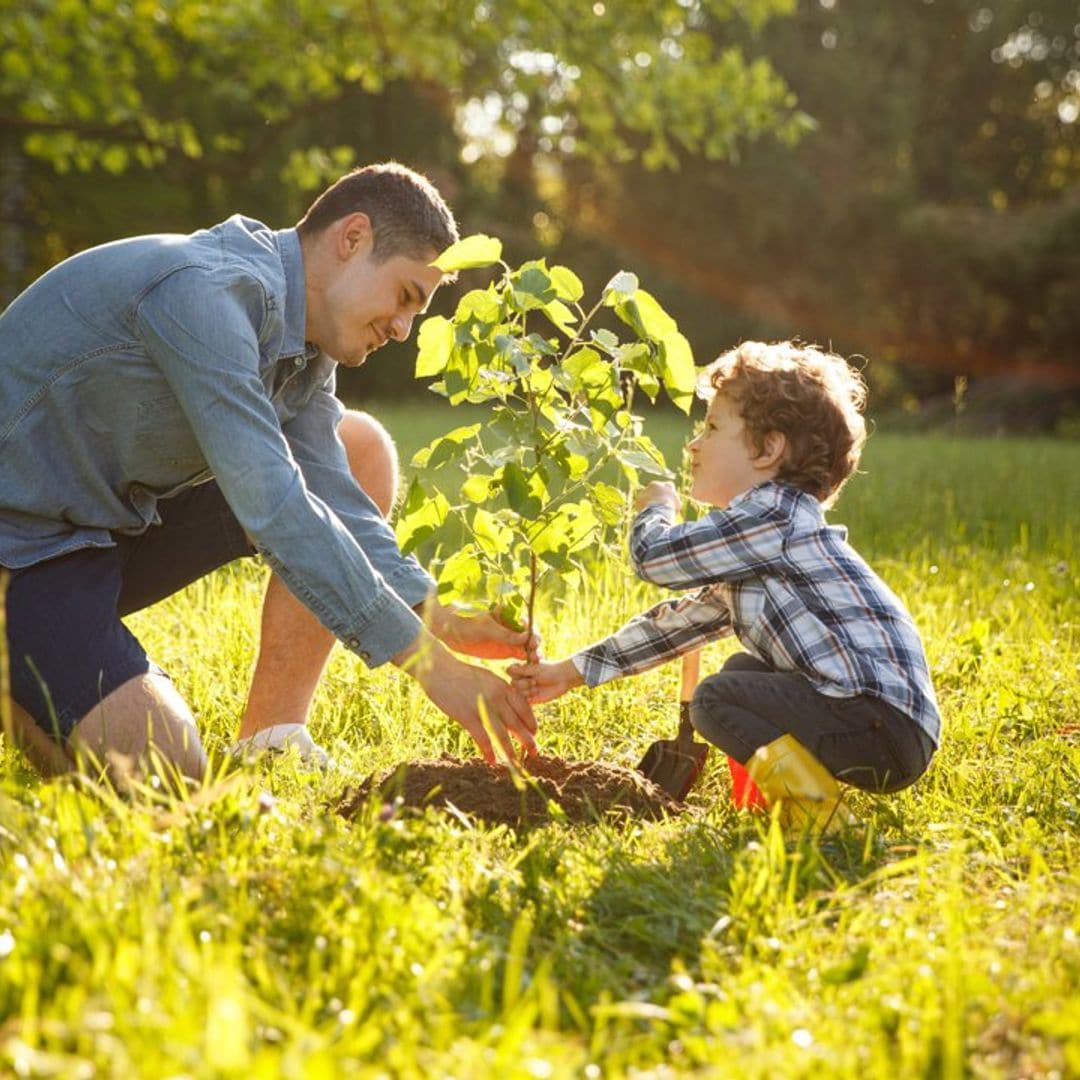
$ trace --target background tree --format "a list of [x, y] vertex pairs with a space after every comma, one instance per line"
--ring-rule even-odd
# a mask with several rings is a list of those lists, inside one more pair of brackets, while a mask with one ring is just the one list
[[[659, 0], [656, 4], [515, 0], [435, 6], [385, 0], [131, 0], [31, 0], [0, 4], [0, 282], [7, 297], [65, 254], [127, 232], [192, 229], [240, 208], [279, 224], [295, 220], [317, 188], [354, 162], [396, 157], [426, 170], [451, 198], [465, 229], [503, 236], [512, 263], [540, 255], [575, 267], [592, 293], [621, 265], [638, 270], [705, 359], [744, 336], [801, 336], [869, 357], [877, 404], [950, 388], [957, 374], [1026, 373], [1060, 389], [1078, 381], [1080, 263], [1080, 5], [1074, 0], [913, 0], [881, 6], [841, 0]], [[346, 390], [399, 393], [408, 384], [412, 349], [345, 381]]]

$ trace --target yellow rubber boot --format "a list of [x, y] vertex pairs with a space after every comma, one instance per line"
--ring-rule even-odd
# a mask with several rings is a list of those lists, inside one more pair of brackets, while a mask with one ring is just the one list
[[805, 828], [826, 831], [854, 824], [855, 820], [843, 802], [838, 782], [808, 749], [789, 733], [759, 748], [747, 763], [747, 770], [770, 804], [781, 802], [780, 819], [784, 827]]

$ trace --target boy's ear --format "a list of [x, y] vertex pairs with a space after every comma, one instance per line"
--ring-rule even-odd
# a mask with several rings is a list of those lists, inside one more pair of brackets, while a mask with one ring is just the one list
[[768, 469], [781, 464], [787, 449], [787, 440], [785, 435], [781, 432], [773, 430], [766, 433], [762, 445], [762, 450], [753, 464], [759, 468]]

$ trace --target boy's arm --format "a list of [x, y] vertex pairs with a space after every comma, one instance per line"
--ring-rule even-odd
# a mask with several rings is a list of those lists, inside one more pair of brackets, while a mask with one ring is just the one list
[[573, 655], [571, 659], [583, 682], [592, 688], [615, 678], [639, 673], [732, 632], [731, 610], [718, 587], [708, 586], [689, 596], [663, 602], [631, 620], [610, 636]]
[[730, 609], [718, 586], [708, 586], [689, 596], [660, 603], [627, 623], [615, 633], [562, 661], [548, 661], [511, 665], [508, 670], [513, 686], [534, 703], [553, 700], [574, 687], [584, 684], [595, 687], [615, 678], [639, 673], [732, 632]]
[[781, 558], [790, 520], [790, 510], [774, 488], [753, 490], [738, 498], [725, 510], [715, 510], [697, 521], [675, 524], [673, 508], [666, 502], [654, 502], [642, 509], [631, 525], [630, 554], [635, 571], [643, 580], [671, 588], [682, 589], [720, 582], [734, 582], [768, 572]]
[[562, 661], [546, 661], [512, 665], [508, 669], [512, 685], [533, 704], [555, 699], [574, 687], [584, 684], [595, 687], [615, 678], [639, 673], [732, 632], [730, 609], [716, 586], [708, 586], [687, 597], [663, 602], [631, 620], [615, 633]]

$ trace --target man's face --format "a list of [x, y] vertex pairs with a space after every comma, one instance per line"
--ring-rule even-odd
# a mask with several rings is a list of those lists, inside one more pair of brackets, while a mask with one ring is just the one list
[[359, 367], [371, 353], [389, 340], [404, 341], [409, 337], [414, 316], [425, 311], [442, 278], [441, 272], [429, 264], [439, 254], [433, 251], [425, 259], [396, 255], [381, 262], [374, 260], [370, 233], [350, 247], [346, 241], [345, 252], [322, 289], [320, 317], [314, 342], [338, 363], [348, 367]]

